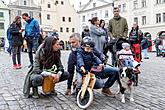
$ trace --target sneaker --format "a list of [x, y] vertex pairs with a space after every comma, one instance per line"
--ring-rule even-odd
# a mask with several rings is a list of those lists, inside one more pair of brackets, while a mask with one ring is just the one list
[[13, 69], [17, 69], [17, 64], [15, 64], [14, 66], [13, 64]]
[[20, 65], [19, 63], [17, 66], [17, 69], [21, 69], [22, 67], [21, 63]]
[[111, 92], [109, 88], [103, 88], [102, 91], [102, 93], [108, 96], [116, 97], [115, 96], [112, 92]]
[[70, 96], [71, 94], [71, 89], [67, 89], [66, 93], [65, 91], [65, 95], [66, 95]]

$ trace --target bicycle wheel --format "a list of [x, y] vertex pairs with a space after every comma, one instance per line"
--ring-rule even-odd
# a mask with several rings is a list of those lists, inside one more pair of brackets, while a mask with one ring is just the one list
[[81, 94], [82, 90], [79, 91], [77, 97], [77, 102], [78, 106], [82, 109], [87, 109], [85, 108], [89, 107], [93, 100], [93, 93], [91, 89], [92, 88], [87, 88], [87, 90], [85, 94], [83, 99], [81, 99]]

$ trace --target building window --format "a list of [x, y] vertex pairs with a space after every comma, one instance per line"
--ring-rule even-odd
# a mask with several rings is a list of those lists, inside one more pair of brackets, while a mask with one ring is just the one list
[[85, 22], [85, 16], [82, 17], [82, 22]]
[[0, 17], [4, 17], [4, 13], [2, 12], [0, 12]]
[[47, 14], [47, 20], [50, 20], [50, 14]]
[[146, 0], [142, 0], [142, 7], [146, 7]]
[[62, 17], [62, 21], [65, 22], [65, 17]]
[[94, 14], [91, 14], [91, 18], [95, 17], [94, 16]]
[[59, 4], [58, 3], [58, 0], [56, 0], [55, 5]]
[[146, 16], [142, 16], [142, 25], [145, 25], [146, 23]]
[[108, 10], [105, 10], [105, 17], [106, 19], [109, 15], [108, 14]]
[[156, 23], [160, 23], [161, 21], [161, 13], [157, 13], [159, 14], [156, 14]]
[[49, 4], [46, 6], [49, 8], [51, 8], [51, 5]]
[[74, 33], [75, 32], [75, 28], [72, 28], [72, 32]]
[[126, 3], [124, 3], [123, 6], [123, 12], [126, 12]]
[[30, 11], [29, 14], [32, 18], [33, 16], [33, 12]]
[[18, 10], [18, 16], [21, 16], [21, 10]]
[[119, 10], [121, 10], [121, 5], [118, 5]]
[[100, 17], [102, 17], [102, 10], [100, 10]]
[[133, 8], [136, 9], [138, 8], [138, 0], [134, 0], [133, 3]]
[[27, 4], [26, 0], [24, 0], [24, 5], [28, 5]]
[[134, 17], [134, 23], [135, 21], [138, 25], [138, 17]]
[[97, 7], [96, 6], [96, 3], [93, 3], [93, 8]]
[[97, 13], [95, 13], [94, 16], [97, 17]]
[[160, 4], [161, 2], [161, 0], [156, 0], [156, 4]]
[[66, 32], [69, 32], [69, 28], [66, 28]]
[[71, 22], [71, 17], [70, 18], [69, 16], [68, 21]]
[[4, 29], [4, 23], [0, 23], [0, 28], [1, 30]]
[[63, 28], [61, 26], [60, 28], [60, 32], [63, 32]]
[[64, 1], [61, 1], [61, 5], [64, 5]]
[[163, 13], [163, 22], [165, 22], [165, 13]]

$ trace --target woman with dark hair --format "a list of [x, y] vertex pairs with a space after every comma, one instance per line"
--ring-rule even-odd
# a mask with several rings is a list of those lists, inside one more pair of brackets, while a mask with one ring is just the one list
[[103, 36], [107, 33], [100, 27], [99, 28], [100, 23], [99, 19], [97, 17], [93, 17], [91, 21], [91, 25], [92, 24], [90, 28], [90, 35], [92, 38], [93, 42], [95, 42], [95, 48], [96, 48], [101, 52], [103, 52], [103, 47], [106, 40], [105, 41], [105, 36]]
[[[10, 26], [10, 33], [12, 37], [11, 40], [12, 54], [13, 68], [14, 69], [20, 69], [22, 67], [21, 64], [21, 47], [23, 43], [22, 32], [25, 30], [21, 29], [21, 18], [20, 16], [16, 16], [14, 21], [13, 22]], [[17, 57], [17, 61], [16, 63], [16, 59]]]
[[[44, 76], [52, 76], [54, 80], [53, 80], [55, 83], [63, 81], [68, 79], [69, 75], [67, 72], [64, 72], [63, 66], [61, 62], [61, 59], [60, 46], [58, 38], [56, 37], [50, 36], [52, 37], [47, 37], [43, 43], [44, 44], [41, 44], [36, 53], [35, 58], [34, 64], [32, 69], [28, 73], [25, 80], [23, 92], [26, 98], [30, 96], [30, 89], [32, 86], [33, 90], [33, 98], [38, 98], [38, 86], [41, 86], [43, 82]], [[54, 73], [50, 72], [47, 72], [47, 70], [55, 71], [54, 70], [54, 66], [58, 67], [57, 68]], [[54, 90], [53, 89], [52, 93], [56, 94]]]

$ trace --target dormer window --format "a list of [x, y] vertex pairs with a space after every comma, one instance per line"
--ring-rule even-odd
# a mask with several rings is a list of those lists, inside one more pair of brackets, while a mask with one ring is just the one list
[[27, 5], [27, 1], [25, 0], [24, 1], [24, 5]]

